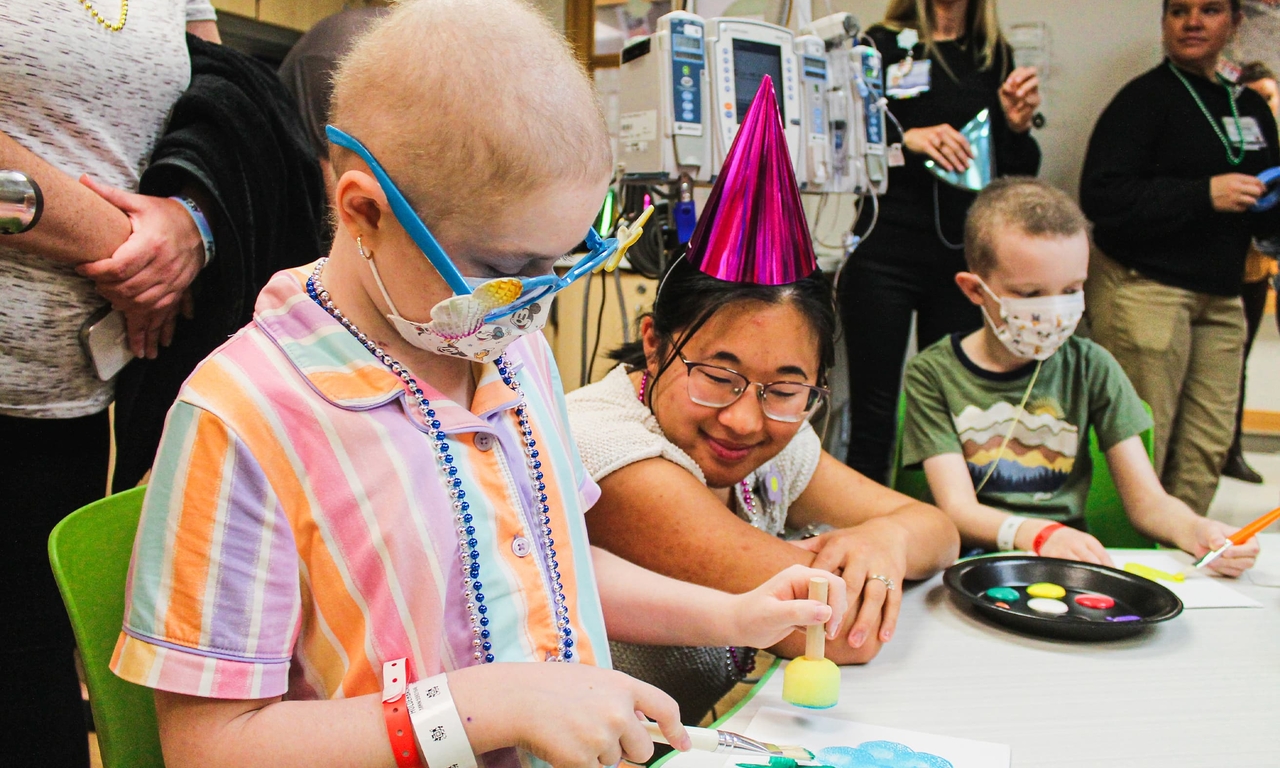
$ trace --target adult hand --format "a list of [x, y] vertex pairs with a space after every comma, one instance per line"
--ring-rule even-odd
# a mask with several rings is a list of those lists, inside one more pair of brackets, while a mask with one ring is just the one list
[[[1226, 576], [1237, 577], [1253, 566], [1260, 551], [1260, 545], [1257, 538], [1253, 537], [1243, 544], [1230, 547], [1207, 567]], [[1239, 529], [1217, 521], [1199, 517], [1192, 526], [1195, 539], [1194, 549], [1190, 553], [1197, 558], [1217, 549], [1226, 543], [1228, 535]]]
[[1210, 192], [1214, 210], [1222, 212], [1241, 213], [1248, 211], [1266, 191], [1266, 186], [1254, 176], [1236, 173], [1229, 173], [1211, 177], [1210, 182]]
[[[886, 642], [892, 637], [898, 618], [907, 560], [907, 541], [903, 530], [889, 519], [876, 518], [854, 527], [831, 531], [796, 544], [817, 554], [811, 566], [841, 576], [845, 582], [851, 610], [857, 613], [847, 638], [850, 647], [861, 648], [869, 638], [878, 636], [881, 642]], [[892, 589], [878, 577], [882, 576], [893, 582]]]
[[687, 733], [680, 722], [678, 704], [660, 689], [616, 671], [582, 664], [511, 663], [469, 668], [449, 673], [450, 687], [470, 737], [473, 729], [489, 725], [510, 729], [500, 743], [519, 746], [558, 768], [598, 768], [617, 764], [622, 759], [637, 763], [645, 763], [652, 755], [654, 745], [639, 716], [657, 721], [665, 738], [677, 749], [688, 750], [691, 746]]
[[76, 272], [95, 281], [98, 292], [125, 313], [130, 350], [138, 357], [155, 358], [160, 345], [170, 341], [182, 298], [204, 265], [204, 245], [200, 234], [187, 210], [178, 201], [129, 193], [83, 175], [82, 183], [129, 216], [133, 234], [109, 258], [79, 266]]
[[1040, 83], [1037, 72], [1034, 67], [1018, 67], [1012, 71], [1000, 88], [998, 93], [1002, 109], [1010, 128], [1017, 133], [1024, 133], [1032, 127], [1032, 121], [1041, 103], [1039, 88]]
[[907, 149], [917, 154], [926, 155], [948, 171], [957, 172], [968, 168], [974, 155], [969, 142], [959, 131], [947, 123], [928, 127], [910, 129], [905, 132], [903, 142]]
[[[835, 638], [846, 610], [847, 601], [844, 581], [833, 577], [829, 571], [794, 565], [783, 570], [755, 589], [732, 598], [731, 617], [736, 626], [734, 643], [759, 648], [770, 648], [798, 629], [803, 629], [811, 625], [825, 623], [827, 637]], [[829, 581], [828, 602], [824, 604], [807, 599], [809, 582], [815, 576]]]
[[[1109, 566], [1113, 566], [1113, 562], [1101, 543], [1093, 536], [1068, 526], [1053, 531], [1042, 544], [1039, 552], [1041, 556], [1073, 560]], [[1016, 535], [1015, 544], [1019, 549], [1031, 551], [1034, 540], [1043, 529], [1054, 523], [1031, 521], [1022, 524]]]

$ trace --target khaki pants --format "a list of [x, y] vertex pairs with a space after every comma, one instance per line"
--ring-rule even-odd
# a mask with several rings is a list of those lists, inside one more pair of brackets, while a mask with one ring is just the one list
[[1093, 339], [1113, 353], [1141, 397], [1151, 406], [1155, 424], [1155, 466], [1167, 491], [1189, 505], [1197, 514], [1205, 515], [1216, 489], [1225, 457], [1233, 439], [1243, 357], [1245, 327], [1241, 300], [1185, 290], [1159, 283], [1121, 265], [1094, 249], [1086, 293]]

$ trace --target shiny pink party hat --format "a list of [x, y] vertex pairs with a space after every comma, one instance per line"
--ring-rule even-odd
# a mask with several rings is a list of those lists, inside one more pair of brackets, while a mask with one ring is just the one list
[[705, 274], [726, 281], [773, 285], [791, 284], [808, 276], [818, 267], [792, 164], [771, 78], [766, 74], [737, 133], [689, 243], [686, 257]]

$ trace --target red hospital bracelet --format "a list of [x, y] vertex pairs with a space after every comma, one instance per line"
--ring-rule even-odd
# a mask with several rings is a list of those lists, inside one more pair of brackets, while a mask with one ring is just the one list
[[1032, 550], [1038, 557], [1041, 553], [1041, 549], [1050, 537], [1057, 531], [1067, 526], [1056, 522], [1048, 525], [1040, 530], [1033, 541]]
[[421, 764], [405, 696], [407, 681], [407, 667], [406, 658], [384, 663], [383, 711], [387, 730], [397, 768], [421, 768]]

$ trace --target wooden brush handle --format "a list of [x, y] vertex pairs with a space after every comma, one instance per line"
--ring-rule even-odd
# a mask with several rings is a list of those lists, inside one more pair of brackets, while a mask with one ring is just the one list
[[[825, 624], [816, 624], [806, 627], [806, 645], [804, 657], [815, 660], [824, 658], [825, 652]], [[820, 577], [814, 577], [809, 581], [808, 598], [827, 604], [829, 582], [825, 579]]]

